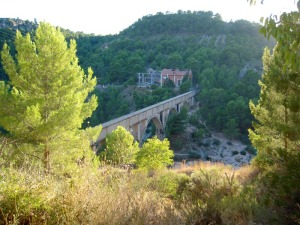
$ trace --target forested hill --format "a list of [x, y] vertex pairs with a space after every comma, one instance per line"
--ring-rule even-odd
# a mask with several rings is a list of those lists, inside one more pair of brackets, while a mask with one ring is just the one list
[[169, 14], [157, 13], [154, 17], [153, 15], [145, 16], [119, 34], [130, 37], [142, 36], [144, 37], [156, 35], [164, 35], [189, 34], [187, 35], [204, 34], [211, 35], [226, 34], [237, 31], [240, 33], [242, 32], [246, 32], [250, 34], [257, 31], [256, 26], [246, 26], [244, 30], [237, 26], [228, 26], [226, 22], [224, 22], [219, 14], [214, 15], [211, 11], [205, 12], [200, 11], [198, 12], [186, 12], [180, 11], [175, 14]]
[[116, 36], [87, 36], [78, 38], [78, 55], [84, 69], [91, 65], [94, 71], [96, 76], [100, 78], [103, 83], [116, 82], [122, 83], [131, 77], [135, 77], [137, 72], [141, 72], [150, 67], [154, 69], [171, 68], [191, 68], [196, 79], [205, 68], [211, 68], [210, 62], [216, 66], [220, 66], [224, 65], [229, 68], [234, 68], [239, 71], [246, 66], [261, 67], [261, 60], [263, 49], [266, 45], [273, 47], [274, 43], [268, 42], [259, 32], [259, 25], [242, 20], [228, 23], [223, 21], [219, 15], [215, 15], [211, 12], [182, 12], [175, 14], [166, 14], [160, 13], [143, 17]]
[[[263, 50], [265, 46], [273, 47], [275, 43], [264, 38], [259, 32], [259, 25], [242, 20], [231, 22], [223, 22], [219, 14], [215, 15], [211, 12], [180, 12], [174, 14], [168, 13], [145, 16], [117, 35], [99, 36], [77, 33], [62, 29], [67, 39], [75, 38], [77, 42], [77, 53], [80, 65], [85, 69], [92, 67], [94, 74], [98, 78], [98, 82], [104, 84], [110, 83], [123, 84], [136, 84], [136, 73], [145, 72], [148, 67], [158, 70], [165, 68], [191, 69], [193, 73], [193, 83], [201, 88], [198, 98], [202, 104], [200, 111], [201, 118], [205, 120], [210, 127], [234, 137], [242, 137], [246, 139], [248, 134], [247, 130], [251, 125], [252, 117], [248, 106], [250, 98], [255, 101], [259, 95], [258, 79], [260, 78], [262, 70], [262, 60]], [[127, 103], [118, 90], [111, 90], [115, 94], [102, 97], [98, 92], [99, 106], [93, 116], [92, 126], [129, 112], [131, 103]], [[154, 96], [137, 94], [134, 104], [138, 109], [138, 105], [153, 104], [153, 99], [163, 99], [163, 96], [169, 96], [163, 91], [157, 90], [160, 95]], [[4, 40], [10, 39], [9, 44], [13, 42], [10, 34], [8, 37], [2, 34], [14, 28], [7, 27], [0, 27], [0, 44], [3, 45]], [[0, 77], [6, 79], [1, 66]]]
[[[248, 138], [248, 130], [251, 126], [253, 118], [249, 109], [249, 101], [258, 99], [260, 88], [257, 82], [262, 73], [262, 60], [263, 50], [267, 45], [272, 49], [275, 43], [264, 38], [259, 31], [260, 25], [242, 20], [231, 22], [224, 22], [219, 15], [215, 15], [211, 12], [179, 12], [175, 14], [166, 14], [160, 13], [143, 17], [116, 36], [97, 37], [89, 36], [77, 38], [78, 48], [78, 54], [81, 64], [85, 69], [90, 65], [101, 83], [119, 83], [136, 84], [136, 73], [145, 72], [147, 67], [159, 70], [167, 68], [191, 69], [193, 73], [193, 84], [201, 88], [197, 97], [201, 104], [199, 115], [210, 128], [222, 132], [231, 137], [241, 139], [247, 142]], [[105, 107], [95, 114], [101, 115], [97, 121], [99, 121], [107, 114], [112, 116], [111, 112], [129, 112], [128, 103], [115, 97], [108, 100], [102, 100], [106, 98], [99, 98], [99, 104]], [[154, 96], [135, 94], [135, 104], [136, 108], [143, 103], [154, 104], [153, 99], [164, 99], [165, 94]], [[118, 105], [121, 107], [105, 111], [106, 104], [109, 108]]]
[[[259, 25], [242, 20], [234, 22], [224, 22], [219, 14], [215, 15], [209, 11], [188, 12], [179, 11], [175, 14], [169, 14], [158, 13], [154, 15], [145, 16], [120, 33], [119, 35], [98, 36], [72, 32], [68, 30], [62, 29], [67, 38], [74, 38], [77, 40], [78, 56], [81, 64], [85, 69], [90, 66], [94, 69], [94, 74], [104, 83], [116, 82], [121, 83], [128, 80], [131, 77], [135, 78], [137, 72], [143, 72], [147, 68], [151, 67], [155, 69], [169, 68], [192, 69], [195, 78], [209, 65], [205, 65], [205, 62], [209, 61], [216, 65], [225, 65], [230, 68], [235, 67], [239, 70], [246, 66], [261, 66], [262, 49], [267, 45], [272, 46], [275, 44], [267, 41], [258, 31]], [[13, 33], [16, 28], [24, 32], [28, 32], [36, 27], [36, 23], [25, 21], [18, 19], [0, 19], [0, 43], [2, 48], [4, 40], [8, 41], [13, 39]], [[0, 77], [4, 77], [2, 73]]]

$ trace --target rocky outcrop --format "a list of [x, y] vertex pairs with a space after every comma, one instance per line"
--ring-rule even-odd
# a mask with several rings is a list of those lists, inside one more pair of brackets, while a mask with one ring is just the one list
[[36, 23], [31, 22], [27, 20], [23, 21], [25, 20], [10, 18], [0, 18], [0, 29], [20, 30], [22, 31], [29, 32], [37, 28], [38, 24]]
[[[231, 139], [225, 136], [224, 134], [210, 131], [205, 135], [202, 138], [196, 137], [193, 134], [198, 130], [194, 125], [188, 124], [185, 131], [180, 135], [174, 138], [178, 143], [182, 143], [180, 149], [176, 149], [175, 154], [175, 161], [179, 162], [184, 161], [191, 163], [195, 161], [203, 161], [220, 162], [225, 164], [230, 165], [236, 168], [244, 165], [248, 165], [255, 155], [255, 150], [250, 146], [245, 145], [245, 144], [238, 140]], [[193, 114], [192, 110], [189, 114]], [[208, 130], [208, 129], [205, 125], [205, 129]]]

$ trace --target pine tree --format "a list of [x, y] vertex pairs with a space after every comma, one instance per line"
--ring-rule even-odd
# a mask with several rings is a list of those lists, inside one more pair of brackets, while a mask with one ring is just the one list
[[70, 155], [77, 146], [76, 141], [83, 134], [78, 131], [81, 127], [83, 120], [91, 116], [92, 112], [97, 106], [96, 96], [89, 96], [89, 94], [94, 88], [96, 84], [96, 79], [92, 77], [93, 72], [89, 67], [87, 76], [78, 64], [78, 59], [76, 55], [76, 43], [74, 39], [68, 44], [59, 29], [53, 27], [47, 23], [40, 23], [33, 38], [28, 33], [25, 37], [17, 30], [15, 44], [17, 54], [13, 57], [9, 51], [9, 47], [5, 44], [1, 53], [3, 67], [9, 78], [9, 83], [0, 82], [0, 100], [1, 104], [0, 113], [0, 127], [4, 128], [10, 136], [24, 143], [34, 144], [36, 149], [34, 153], [25, 152], [41, 159], [47, 172], [51, 170], [51, 157], [59, 155], [57, 158], [63, 158], [64, 155]]
[[257, 155], [254, 160], [254, 164], [261, 168], [260, 183], [267, 192], [264, 197], [269, 197], [269, 201], [273, 204], [278, 211], [284, 211], [289, 208], [284, 214], [283, 220], [280, 224], [294, 224], [295, 221], [299, 221], [300, 216], [297, 212], [299, 205], [299, 196], [300, 176], [299, 172], [300, 164], [300, 92], [299, 71], [295, 71], [293, 68], [286, 65], [286, 61], [281, 59], [281, 54], [279, 54], [276, 47], [273, 52], [272, 56], [269, 51], [265, 51], [264, 58], [264, 72], [262, 80], [260, 83], [261, 89], [260, 99], [257, 105], [250, 103], [250, 108], [252, 113], [257, 121], [254, 124], [254, 131], [250, 130], [249, 136], [253, 145], [257, 150]]
[[268, 50], [265, 50], [263, 59], [264, 65], [264, 74], [260, 83], [261, 89], [260, 99], [258, 105], [255, 106], [251, 101], [250, 108], [257, 121], [254, 125], [255, 130], [250, 132], [250, 138], [253, 145], [257, 148], [258, 152], [256, 159], [259, 165], [263, 166], [271, 165], [282, 162], [286, 162], [289, 158], [300, 154], [300, 99], [299, 72], [292, 69], [286, 70], [287, 67], [278, 52], [276, 47], [272, 56]]

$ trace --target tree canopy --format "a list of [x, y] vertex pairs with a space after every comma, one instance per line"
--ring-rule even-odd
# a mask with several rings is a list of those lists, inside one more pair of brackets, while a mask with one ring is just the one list
[[65, 155], [71, 155], [75, 148], [74, 144], [81, 134], [79, 131], [84, 120], [90, 116], [97, 106], [97, 100], [95, 96], [89, 96], [89, 94], [94, 88], [96, 84], [96, 79], [92, 77], [93, 71], [89, 68], [87, 76], [78, 64], [78, 59], [76, 55], [76, 42], [73, 40], [68, 44], [60, 30], [53, 27], [49, 24], [45, 23], [40, 23], [33, 38], [28, 34], [24, 36], [18, 31], [16, 33], [15, 45], [16, 55], [10, 55], [8, 44], [4, 44], [1, 54], [3, 67], [9, 78], [9, 82], [0, 81], [0, 100], [1, 104], [0, 115], [0, 126], [4, 128], [8, 135], [24, 143], [32, 144], [36, 146], [34, 151], [29, 153], [25, 149], [25, 153], [31, 154], [42, 160], [46, 171], [50, 171], [51, 165], [51, 157], [58, 153], [62, 158]]

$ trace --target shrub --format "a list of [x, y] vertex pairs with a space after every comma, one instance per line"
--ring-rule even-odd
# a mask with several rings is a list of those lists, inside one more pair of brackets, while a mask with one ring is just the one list
[[[174, 170], [159, 170], [150, 177], [148, 171], [140, 170], [126, 170], [107, 165], [97, 169], [87, 165], [80, 166], [71, 174], [64, 176], [52, 174], [46, 175], [36, 168], [27, 166], [27, 169], [10, 167], [0, 168], [0, 224], [75, 224], [87, 224], [91, 225], [102, 224], [128, 224], [132, 225], [149, 224], [249, 224], [252, 217], [263, 221], [256, 200], [256, 193], [253, 189], [253, 172], [258, 173], [249, 167], [236, 171], [220, 163], [216, 164], [204, 162], [200, 162], [191, 167], [185, 167]], [[241, 181], [245, 186], [241, 187]]]
[[202, 139], [203, 138], [205, 134], [205, 130], [200, 128], [201, 129], [199, 129], [196, 131], [192, 133], [192, 137], [196, 139]]
[[217, 146], [218, 146], [222, 143], [221, 142], [219, 139], [213, 138], [213, 144]]
[[246, 151], [243, 150], [239, 153], [244, 156], [247, 154]]
[[147, 140], [143, 145], [140, 151], [139, 151], [137, 155], [137, 159], [136, 163], [139, 168], [148, 170], [148, 171], [161, 169], [173, 164], [173, 158], [174, 154], [172, 150], [170, 150], [170, 145], [169, 140], [165, 139], [161, 142], [156, 136], [152, 138]]
[[165, 197], [177, 198], [178, 199], [186, 188], [188, 183], [190, 180], [189, 176], [185, 174], [179, 173], [178, 174], [171, 171], [170, 171], [158, 174], [157, 175], [157, 176], [152, 179], [151, 186]]
[[249, 154], [256, 155], [257, 153], [256, 149], [252, 146], [250, 145], [248, 145], [245, 149], [245, 151], [249, 153]]
[[207, 148], [210, 147], [211, 144], [210, 141], [207, 141], [203, 143], [203, 147]]
[[233, 151], [232, 152], [232, 156], [239, 154], [239, 151], [235, 150]]
[[101, 159], [110, 164], [116, 165], [125, 164], [131, 164], [135, 162], [136, 155], [139, 150], [138, 144], [134, 139], [134, 138], [129, 131], [127, 131], [124, 127], [120, 126], [118, 126], [112, 133], [108, 134], [106, 138], [106, 148], [101, 154]]
[[259, 209], [252, 189], [242, 187], [235, 175], [235, 171], [228, 167], [218, 164], [200, 164], [201, 168], [192, 172], [190, 181], [187, 186], [185, 193], [185, 201], [182, 206], [186, 208], [184, 212], [185, 218], [187, 218], [187, 224], [213, 224], [217, 225], [221, 224], [249, 224], [254, 214]]
[[189, 118], [189, 123], [192, 125], [197, 126], [195, 127], [199, 128], [200, 124], [198, 116], [194, 114], [195, 115], [191, 115]]
[[231, 146], [232, 144], [232, 142], [231, 141], [227, 141], [227, 145]]

